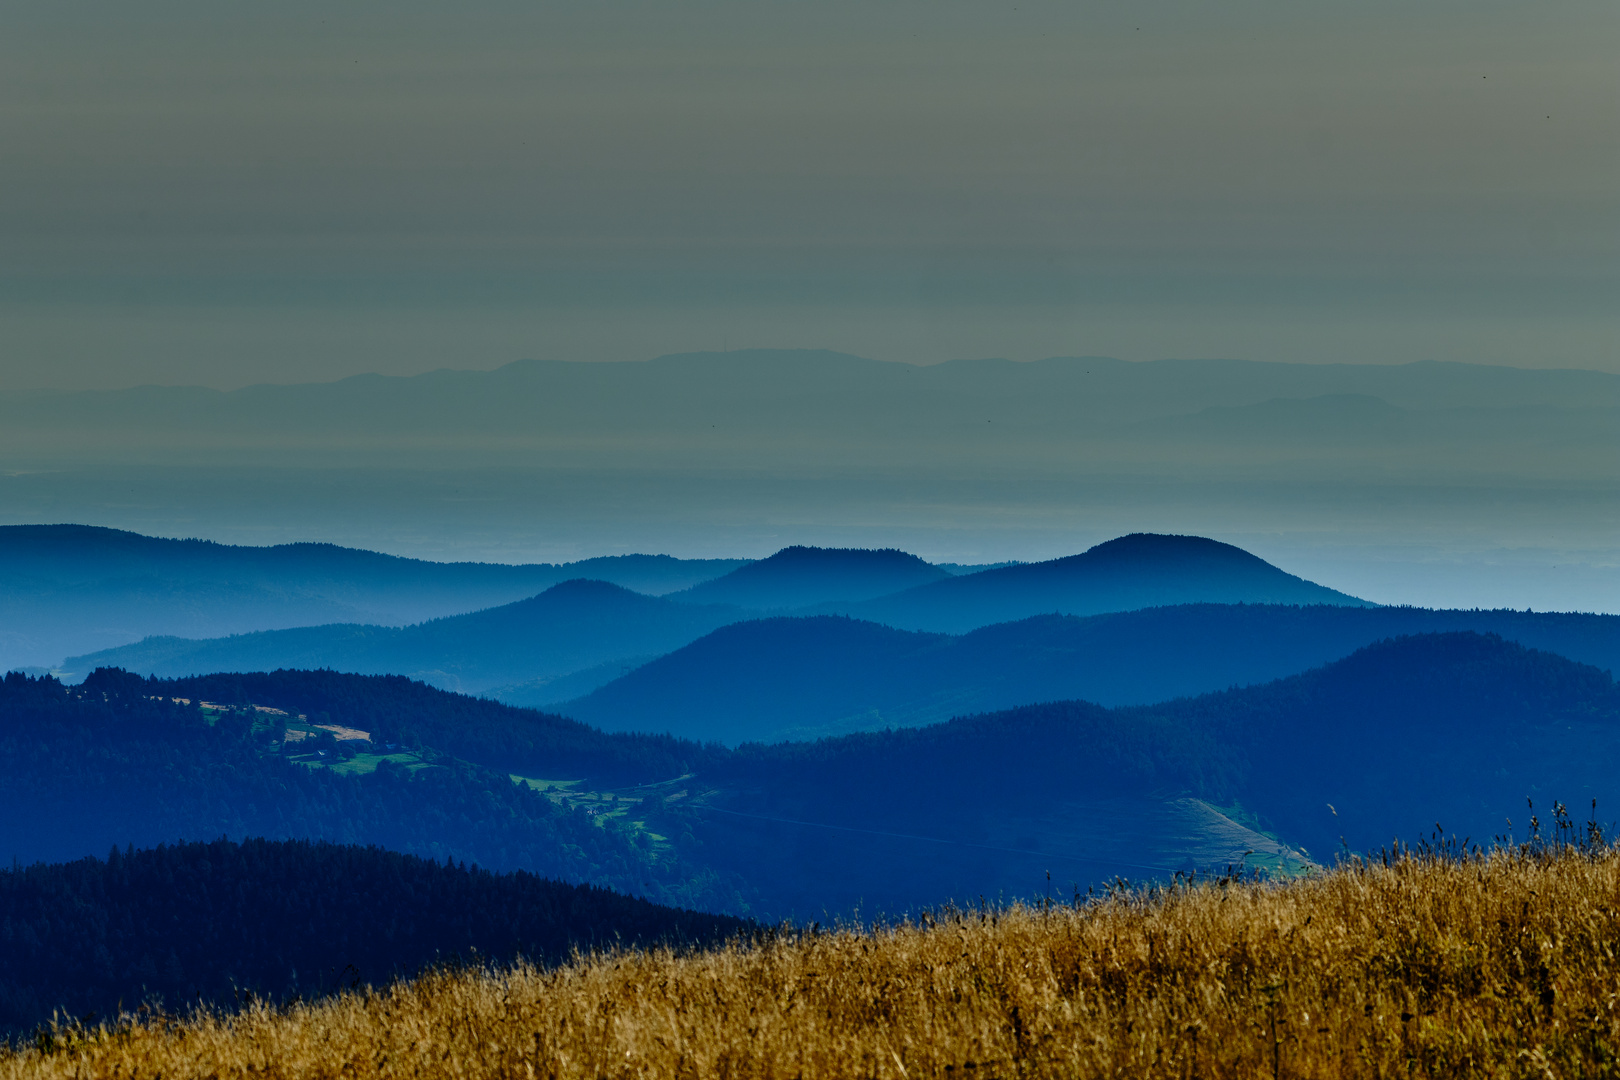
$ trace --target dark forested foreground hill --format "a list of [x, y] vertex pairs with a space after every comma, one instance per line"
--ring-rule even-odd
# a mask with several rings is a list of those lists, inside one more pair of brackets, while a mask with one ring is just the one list
[[136, 851], [113, 849], [108, 858], [0, 869], [0, 1031], [9, 1034], [49, 1020], [58, 1009], [70, 1018], [110, 1017], [146, 1004], [173, 1011], [202, 1000], [228, 1006], [252, 998], [307, 997], [358, 984], [378, 985], [447, 961], [510, 963], [521, 956], [543, 965], [565, 960], [573, 953], [628, 946], [709, 944], [750, 930], [743, 920], [661, 906], [600, 888], [551, 881], [522, 871], [504, 874], [363, 847], [287, 842], [219, 840]]
[[633, 555], [598, 558], [567, 564], [438, 563], [313, 542], [257, 547], [151, 537], [113, 529], [76, 525], [0, 526], [0, 667], [54, 665], [67, 656], [119, 645], [156, 635], [203, 637], [339, 622], [396, 626], [490, 607], [533, 595], [564, 580], [587, 577], [654, 594], [679, 590], [737, 568], [744, 559], [682, 560], [664, 556]]
[[1134, 533], [1095, 546], [1083, 553], [1045, 562], [1007, 567], [921, 585], [901, 593], [851, 605], [828, 605], [827, 612], [846, 614], [900, 628], [952, 633], [1048, 613], [1079, 615], [1194, 603], [1329, 604], [1365, 605], [1365, 601], [1294, 576], [1239, 548], [1202, 537]]
[[[233, 835], [318, 838], [365, 843], [615, 885], [664, 900], [768, 917], [890, 912], [950, 900], [1013, 895], [1241, 862], [1290, 871], [1342, 848], [1363, 849], [1444, 829], [1480, 840], [1528, 827], [1527, 796], [1545, 822], [1554, 799], [1575, 807], [1620, 807], [1620, 696], [1607, 672], [1491, 636], [1452, 632], [1384, 640], [1316, 670], [1275, 682], [1149, 706], [1110, 709], [1077, 701], [1025, 706], [924, 727], [733, 750], [665, 737], [605, 734], [574, 721], [438, 691], [400, 678], [297, 672], [161, 681], [100, 672], [80, 688], [10, 677], [0, 707], [0, 856], [59, 857], [105, 850], [108, 844]], [[346, 760], [361, 731], [372, 740]]]
[[744, 616], [738, 608], [680, 603], [636, 593], [607, 582], [571, 579], [538, 595], [503, 606], [399, 628], [361, 625], [330, 625], [260, 632], [202, 641], [162, 637], [67, 660], [68, 669], [81, 673], [105, 666], [168, 677], [227, 671], [273, 670], [279, 668], [327, 668], [361, 674], [399, 674], [470, 694], [523, 685], [541, 696], [551, 679], [594, 671], [595, 684], [606, 682], [651, 657], [665, 653]]
[[1108, 706], [1143, 704], [1269, 681], [1330, 662], [1386, 637], [1467, 630], [1491, 634], [1609, 670], [1620, 670], [1620, 616], [1506, 611], [1436, 611], [1417, 608], [1203, 604], [1077, 617], [1047, 615], [978, 629], [960, 637], [904, 631], [843, 617], [765, 619], [729, 625], [557, 709], [610, 731], [657, 730], [699, 740], [768, 742], [935, 723], [960, 715], [1043, 701], [1080, 699]]

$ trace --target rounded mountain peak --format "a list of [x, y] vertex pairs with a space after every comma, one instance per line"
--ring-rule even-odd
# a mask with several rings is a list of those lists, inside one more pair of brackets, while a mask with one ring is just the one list
[[1177, 562], [1195, 562], [1202, 565], [1224, 564], [1247, 567], [1270, 566], [1261, 558], [1239, 547], [1205, 537], [1189, 535], [1146, 533], [1132, 533], [1096, 545], [1070, 559], [1099, 563], [1129, 563], [1150, 562], [1159, 565]]
[[721, 577], [669, 597], [683, 602], [731, 604], [760, 610], [787, 609], [840, 601], [855, 602], [889, 594], [950, 577], [948, 572], [906, 552], [895, 549], [824, 548], [796, 544]]

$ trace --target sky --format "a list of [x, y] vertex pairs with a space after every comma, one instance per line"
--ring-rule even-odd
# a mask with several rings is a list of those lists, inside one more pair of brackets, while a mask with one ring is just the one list
[[1392, 363], [1427, 359], [1620, 370], [1620, 8], [1610, 2], [1239, 3], [631, 3], [274, 3], [68, 1], [6, 7], [0, 23], [0, 390], [194, 384], [221, 388], [458, 368], [489, 370], [516, 359], [632, 360], [695, 349], [806, 346], [916, 364], [979, 356], [1091, 355]]
[[[691, 351], [822, 349], [904, 364], [1059, 356], [1387, 364], [1434, 360], [1620, 373], [1620, 8], [1610, 0], [1371, 2], [804, 2], [244, 3], [237, 0], [59, 0], [0, 12], [0, 406], [28, 410], [31, 390], [290, 384], [457, 369], [490, 372], [519, 360], [636, 361]], [[96, 454], [71, 440], [0, 430], [0, 523], [72, 521], [249, 543], [320, 539], [433, 558], [561, 559], [637, 550], [708, 556], [762, 555], [790, 542], [902, 547], [947, 561], [1048, 558], [1139, 529], [1220, 536], [1331, 585], [1381, 600], [1620, 611], [1619, 414], [1610, 412], [1504, 415], [1539, 472], [1516, 473], [1517, 443], [1445, 442], [1456, 416], [1407, 416], [1426, 450], [1380, 444], [1369, 427], [1341, 454], [1302, 411], [1271, 459], [1220, 472], [1222, 441], [1092, 442], [1051, 470], [900, 469], [893, 461], [843, 462], [837, 416], [793, 468], [764, 468], [758, 446], [677, 474], [662, 455], [577, 469], [563, 450], [454, 468], [423, 437], [414, 457], [349, 460], [287, 435], [247, 466], [181, 422]], [[193, 447], [178, 460], [141, 455], [172, 436]], [[132, 395], [134, 416], [160, 399]]]

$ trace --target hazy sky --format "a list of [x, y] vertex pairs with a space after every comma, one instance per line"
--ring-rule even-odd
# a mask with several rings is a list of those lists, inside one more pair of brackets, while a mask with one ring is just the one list
[[6, 6], [0, 34], [0, 388], [192, 382], [218, 386], [497, 365], [523, 356], [639, 360], [666, 351], [754, 346], [830, 347], [890, 360], [1089, 354], [1391, 361], [1431, 358], [1620, 369], [1620, 5], [1603, 2], [1259, 3], [525, 3], [521, 4], [78, 2]]

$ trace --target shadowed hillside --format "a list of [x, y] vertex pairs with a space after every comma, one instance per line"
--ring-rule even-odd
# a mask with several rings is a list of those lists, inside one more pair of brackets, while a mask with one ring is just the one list
[[1620, 616], [1498, 611], [1431, 611], [1417, 608], [1200, 604], [1080, 617], [1048, 615], [984, 627], [959, 637], [903, 631], [840, 617], [759, 620], [727, 626], [557, 709], [609, 730], [659, 730], [690, 738], [728, 742], [769, 741], [936, 723], [957, 715], [1034, 702], [1078, 698], [1108, 706], [1143, 704], [1277, 679], [1337, 659], [1380, 639], [1405, 634], [1469, 630], [1491, 634], [1606, 669], [1620, 669]]
[[565, 884], [520, 871], [504, 874], [370, 848], [289, 842], [219, 840], [137, 851], [113, 849], [108, 859], [0, 870], [0, 923], [9, 929], [0, 940], [0, 1033], [23, 1033], [60, 1011], [69, 1017], [116, 1016], [119, 1006], [181, 1010], [200, 1001], [224, 1004], [315, 996], [360, 984], [381, 985], [454, 960], [554, 965], [579, 952], [662, 945], [681, 947], [715, 944], [752, 928], [746, 921], [660, 906], [603, 889]]
[[760, 610], [797, 608], [833, 601], [862, 601], [952, 577], [951, 573], [900, 550], [828, 549], [794, 545], [720, 577], [671, 595], [671, 599], [700, 603], [725, 604]]
[[836, 605], [837, 612], [906, 629], [961, 633], [976, 627], [1050, 613], [1080, 615], [1191, 603], [1307, 604], [1363, 605], [1364, 601], [1291, 575], [1239, 548], [1201, 537], [1132, 534], [1098, 545], [1080, 554], [1046, 562], [1003, 568], [922, 585], [899, 594], [853, 605]]
[[957, 679], [936, 683], [932, 679], [948, 671], [954, 638], [911, 632], [836, 616], [756, 620], [733, 624], [641, 667], [579, 699], [554, 706], [561, 711], [609, 731], [649, 730], [735, 745], [746, 741], [776, 741], [882, 727], [896, 723], [936, 721], [980, 706], [972, 680], [983, 677], [983, 671], [953, 672]]
[[669, 844], [657, 845], [621, 807], [564, 799], [545, 784], [520, 783], [511, 775], [593, 777], [598, 785], [682, 776], [703, 759], [703, 748], [666, 739], [603, 735], [570, 720], [437, 691], [401, 678], [294, 672], [163, 683], [103, 669], [77, 688], [13, 673], [0, 682], [0, 863], [68, 860], [107, 851], [108, 847], [251, 835], [377, 845], [434, 859], [455, 858], [498, 870], [524, 869], [561, 880], [587, 881], [686, 906], [745, 910], [736, 886], [687, 863]]
[[103, 671], [79, 688], [10, 676], [0, 708], [0, 850], [34, 858], [104, 852], [108, 844], [251, 834], [372, 843], [610, 884], [634, 882], [657, 898], [770, 918], [823, 919], [828, 913], [893, 913], [954, 899], [1027, 896], [1045, 888], [1048, 872], [1061, 887], [1244, 862], [1287, 874], [1332, 856], [1342, 835], [1353, 850], [1428, 835], [1436, 826], [1478, 838], [1525, 827], [1527, 795], [1545, 819], [1552, 805], [1620, 807], [1620, 695], [1607, 672], [1488, 636], [1453, 632], [1380, 641], [1322, 668], [1263, 685], [1127, 709], [1067, 700], [957, 718], [945, 724], [732, 750], [659, 736], [603, 733], [574, 721], [434, 690], [401, 678], [293, 671], [162, 681]]
[[701, 773], [715, 792], [686, 811], [713, 866], [746, 871], [761, 887], [760, 909], [815, 917], [820, 910], [890, 911], [939, 902], [928, 897], [1029, 896], [1045, 888], [1047, 872], [1064, 885], [1100, 881], [1115, 873], [1149, 878], [1252, 856], [1275, 868], [1296, 868], [1300, 844], [1318, 861], [1332, 859], [1343, 837], [1353, 851], [1426, 836], [1436, 828], [1488, 842], [1497, 833], [1527, 834], [1529, 795], [1547, 822], [1556, 798], [1583, 812], [1593, 798], [1612, 815], [1620, 803], [1620, 782], [1611, 766], [1620, 750], [1620, 693], [1607, 673], [1487, 636], [1467, 633], [1417, 636], [1382, 642], [1320, 669], [1269, 684], [1147, 707], [1109, 710], [1082, 702], [1058, 702], [957, 719], [943, 725], [854, 735], [821, 742], [742, 747]]

